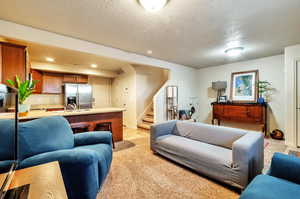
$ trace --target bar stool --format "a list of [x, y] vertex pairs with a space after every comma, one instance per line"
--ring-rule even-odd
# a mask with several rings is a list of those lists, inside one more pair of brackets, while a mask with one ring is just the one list
[[112, 140], [113, 148], [115, 148], [115, 145], [113, 135], [112, 126], [112, 122], [97, 122], [95, 126], [95, 129], [93, 130], [98, 131], [110, 131], [112, 135]]
[[78, 123], [71, 123], [70, 125], [72, 130], [74, 134], [79, 133], [88, 132], [89, 130], [89, 128], [90, 124], [86, 122], [80, 122]]

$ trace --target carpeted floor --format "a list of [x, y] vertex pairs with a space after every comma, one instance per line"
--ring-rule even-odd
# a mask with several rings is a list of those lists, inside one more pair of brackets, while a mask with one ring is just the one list
[[[150, 151], [149, 140], [149, 133], [144, 131], [127, 130], [126, 132], [125, 141], [117, 143], [116, 150], [115, 149], [111, 171], [97, 199], [140, 199], [144, 198], [155, 199], [167, 199], [169, 198], [176, 199], [188, 198], [193, 199], [226, 199], [236, 199], [240, 197], [237, 190], [225, 185], [214, 181], [198, 174], [186, 168], [167, 160], [161, 156], [155, 155]], [[265, 146], [265, 160], [266, 168], [268, 168], [271, 156], [276, 151], [284, 152], [285, 148], [283, 143], [272, 140], [267, 140]]]

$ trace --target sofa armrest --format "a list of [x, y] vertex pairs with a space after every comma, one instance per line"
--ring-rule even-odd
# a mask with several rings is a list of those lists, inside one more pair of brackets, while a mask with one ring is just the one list
[[287, 180], [295, 183], [300, 184], [300, 158], [296, 157], [297, 156], [283, 154], [279, 153], [275, 153], [273, 156], [271, 164], [271, 167], [268, 174], [272, 176]]
[[112, 143], [112, 136], [111, 132], [107, 131], [94, 131], [96, 132], [91, 132], [75, 134], [74, 137], [74, 145], [77, 146], [90, 145], [103, 143], [111, 145]]
[[154, 150], [154, 148], [155, 142], [158, 137], [170, 134], [172, 134], [174, 129], [176, 125], [176, 121], [167, 121], [169, 122], [165, 122], [157, 124], [152, 125], [150, 131], [150, 141], [151, 149]]
[[69, 198], [96, 198], [97, 193], [100, 187], [98, 175], [100, 175], [98, 167], [99, 163], [99, 156], [95, 151], [83, 149], [77, 149], [73, 149], [61, 150], [39, 154], [25, 159], [20, 163], [19, 169], [26, 168], [55, 161], [58, 161], [59, 163], [65, 186]]
[[242, 176], [243, 174], [243, 184], [246, 185], [257, 175], [261, 173], [264, 166], [264, 137], [262, 133], [254, 132], [249, 132], [243, 136], [239, 139], [234, 142], [233, 145], [232, 151], [233, 155], [233, 163], [232, 167], [238, 171], [239, 171]]

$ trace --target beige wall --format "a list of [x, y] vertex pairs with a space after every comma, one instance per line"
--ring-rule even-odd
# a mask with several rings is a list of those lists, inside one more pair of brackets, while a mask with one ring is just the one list
[[145, 110], [149, 107], [149, 105], [153, 103], [153, 97], [156, 93], [163, 85], [166, 81], [167, 79], [165, 69], [154, 67], [139, 65], [137, 65], [134, 67], [136, 71], [136, 85], [137, 105], [137, 109], [136, 107], [137, 115], [137, 119], [140, 120], [143, 115]]
[[[285, 105], [284, 100], [284, 55], [275, 56], [258, 59], [219, 66], [206, 68], [198, 70], [198, 91], [199, 95], [200, 109], [199, 120], [209, 123], [211, 122], [211, 113], [212, 109], [210, 103], [216, 100], [216, 92], [211, 89], [211, 85], [213, 81], [227, 81], [228, 87], [226, 91], [226, 95], [229, 96], [230, 90], [230, 81], [232, 72], [236, 72], [252, 70], [259, 70], [259, 76], [260, 80], [266, 80], [271, 82], [272, 86], [275, 90], [269, 102], [269, 120], [268, 118], [269, 126], [269, 130], [274, 130], [275, 128], [284, 129], [284, 109]], [[254, 130], [259, 130], [258, 126], [233, 123], [225, 123], [225, 125], [236, 127], [244, 128]]]
[[132, 128], [137, 128], [136, 104], [136, 73], [132, 65], [128, 64], [126, 65], [121, 66], [123, 73], [121, 74], [117, 77], [112, 80], [112, 105], [115, 107], [119, 107], [127, 109], [125, 110], [123, 114], [123, 122], [125, 126]]
[[[285, 48], [285, 107], [284, 115], [285, 117], [285, 124], [286, 140], [286, 144], [290, 146], [296, 147], [297, 145], [300, 146], [300, 135], [297, 135], [297, 123], [296, 100], [296, 62], [300, 60], [300, 45], [294, 45], [296, 46], [292, 46]], [[297, 142], [297, 136], [299, 141]]]
[[93, 76], [89, 76], [89, 84], [92, 86], [93, 90], [93, 94], [94, 102], [93, 107], [98, 108], [108, 107], [112, 107], [111, 96], [111, 89], [112, 79], [108, 78], [99, 77]]
[[32, 94], [25, 102], [26, 104], [33, 105], [60, 105], [64, 104], [64, 102], [63, 95], [49, 94]]

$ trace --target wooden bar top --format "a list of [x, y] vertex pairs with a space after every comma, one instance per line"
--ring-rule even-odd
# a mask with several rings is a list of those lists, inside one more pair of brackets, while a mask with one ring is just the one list
[[[9, 188], [10, 189], [16, 188], [25, 185], [30, 184], [29, 191], [29, 195], [28, 199], [68, 199], [66, 192], [63, 180], [58, 162], [53, 162], [45, 164], [15, 171], [11, 184]], [[0, 174], [0, 182], [5, 178], [5, 174]]]

